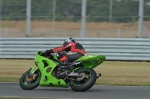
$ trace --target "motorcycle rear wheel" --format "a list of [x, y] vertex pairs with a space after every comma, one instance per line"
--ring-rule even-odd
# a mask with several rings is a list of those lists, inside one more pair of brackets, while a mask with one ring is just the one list
[[[22, 89], [27, 90], [31, 90], [39, 86], [39, 82], [40, 82], [41, 75], [40, 71], [36, 71], [33, 75], [37, 75], [36, 76], [34, 79], [29, 77], [30, 75], [30, 70], [27, 71], [21, 76], [19, 84]], [[28, 80], [28, 81], [27, 82], [27, 80]]]
[[93, 69], [89, 68], [83, 68], [79, 70], [81, 74], [82, 73], [86, 74], [86, 76], [89, 76], [80, 81], [72, 80], [71, 79], [70, 86], [73, 91], [83, 92], [89, 90], [95, 83], [97, 78], [96, 73]]

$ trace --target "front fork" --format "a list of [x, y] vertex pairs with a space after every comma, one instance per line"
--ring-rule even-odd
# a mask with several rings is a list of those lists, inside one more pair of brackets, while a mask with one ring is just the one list
[[37, 74], [34, 73], [40, 68], [36, 67], [32, 67], [31, 69], [30, 67], [30, 74], [25, 77], [27, 78], [25, 78], [27, 82], [31, 82], [36, 79], [37, 75]]
[[40, 68], [36, 66], [36, 67], [31, 68], [30, 73], [30, 74], [34, 74], [35, 72], [36, 71]]

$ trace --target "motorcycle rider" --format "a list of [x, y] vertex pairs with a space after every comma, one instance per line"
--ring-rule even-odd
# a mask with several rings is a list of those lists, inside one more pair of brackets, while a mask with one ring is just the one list
[[[51, 54], [52, 53], [57, 53], [57, 57], [60, 61], [64, 63], [65, 67], [70, 70], [73, 70], [74, 68], [73, 64], [71, 63], [82, 56], [86, 55], [87, 54], [84, 48], [80, 43], [76, 42], [74, 38], [68, 38], [64, 41], [63, 46], [58, 47], [48, 50], [45, 51], [45, 55], [47, 55], [47, 56]], [[64, 51], [67, 53], [62, 53], [62, 51]]]

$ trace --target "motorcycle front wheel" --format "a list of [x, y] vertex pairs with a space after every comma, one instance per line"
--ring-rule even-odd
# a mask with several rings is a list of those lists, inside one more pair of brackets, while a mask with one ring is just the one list
[[73, 91], [83, 92], [89, 90], [95, 83], [97, 78], [96, 73], [93, 69], [89, 68], [83, 68], [79, 70], [80, 76], [81, 77], [79, 77], [75, 80], [71, 80], [70, 85], [70, 86]]
[[41, 77], [41, 72], [40, 71], [36, 71], [35, 73], [31, 75], [30, 72], [30, 70], [27, 71], [21, 76], [20, 81], [19, 83], [21, 88], [25, 90], [31, 90], [39, 86], [39, 84]]

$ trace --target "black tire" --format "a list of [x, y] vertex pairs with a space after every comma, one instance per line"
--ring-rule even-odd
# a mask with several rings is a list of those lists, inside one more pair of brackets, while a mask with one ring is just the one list
[[84, 68], [80, 69], [81, 72], [85, 72], [86, 71], [90, 72], [90, 76], [87, 81], [83, 84], [79, 85], [77, 85], [73, 82], [75, 82], [73, 79], [70, 83], [70, 86], [73, 91], [83, 92], [89, 90], [95, 83], [97, 78], [96, 73], [93, 69], [89, 68]]
[[38, 75], [35, 80], [30, 83], [26, 84], [25, 83], [25, 77], [30, 74], [30, 70], [27, 71], [21, 76], [20, 81], [19, 83], [21, 88], [25, 90], [31, 90], [39, 86], [40, 78], [41, 80], [41, 75], [40, 71], [36, 71], [36, 72]]

